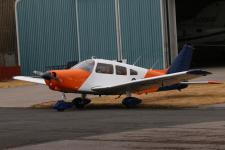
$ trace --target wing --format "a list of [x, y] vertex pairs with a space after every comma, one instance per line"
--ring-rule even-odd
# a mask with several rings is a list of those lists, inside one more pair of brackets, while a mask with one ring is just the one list
[[93, 91], [99, 93], [103, 95], [108, 95], [112, 94], [116, 95], [123, 94], [129, 91], [130, 92], [137, 92], [148, 89], [152, 87], [160, 87], [173, 85], [182, 82], [192, 79], [202, 76], [205, 76], [212, 73], [209, 72], [200, 70], [189, 70], [191, 71], [187, 71], [169, 74], [159, 76], [150, 78], [146, 78], [128, 82], [125, 83], [112, 86], [102, 87], [98, 87], [92, 88]]
[[45, 83], [44, 79], [40, 78], [29, 77], [25, 76], [17, 76], [13, 77], [13, 79], [18, 80], [30, 82], [41, 84], [45, 84]]

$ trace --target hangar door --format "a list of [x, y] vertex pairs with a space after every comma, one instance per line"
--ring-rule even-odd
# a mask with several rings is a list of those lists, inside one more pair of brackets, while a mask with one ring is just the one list
[[150, 68], [152, 66], [158, 69], [165, 67], [164, 54], [163, 35], [162, 26], [161, 1], [157, 0], [17, 0], [16, 4], [18, 40], [18, 47], [19, 63], [21, 66], [22, 75], [31, 75], [33, 70], [37, 70], [44, 71], [49, 70], [48, 66], [60, 66], [66, 64], [66, 62], [78, 60], [81, 61], [92, 57], [115, 60], [119, 54], [123, 55], [122, 59], [127, 59], [128, 63], [133, 64], [135, 61], [137, 65]]
[[18, 0], [16, 4], [17, 29], [18, 47], [19, 62], [21, 66], [21, 71], [23, 75], [31, 75], [33, 70], [38, 70], [43, 71], [47, 70], [49, 66], [60, 66], [65, 64], [65, 62], [70, 61], [78, 60], [77, 37], [76, 25], [76, 21], [70, 18], [75, 18], [76, 14], [74, 7], [75, 7], [75, 2], [72, 0], [63, 0], [65, 1], [57, 0]]
[[199, 1], [191, 0], [176, 0], [176, 14], [177, 26], [178, 44], [180, 49], [183, 44], [189, 42], [193, 44], [195, 48], [192, 67], [206, 67], [225, 66], [225, 7], [225, 0], [197, 0]]

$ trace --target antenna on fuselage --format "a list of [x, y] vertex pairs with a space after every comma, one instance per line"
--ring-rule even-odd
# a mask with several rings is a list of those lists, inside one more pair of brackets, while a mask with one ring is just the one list
[[152, 66], [150, 69], [154, 69], [154, 67], [158, 64], [159, 60], [157, 60]]
[[95, 59], [97, 57], [93, 56], [92, 55], [91, 59]]
[[137, 65], [135, 64], [138, 63], [142, 56], [139, 56], [135, 61], [133, 64], [133, 65]]

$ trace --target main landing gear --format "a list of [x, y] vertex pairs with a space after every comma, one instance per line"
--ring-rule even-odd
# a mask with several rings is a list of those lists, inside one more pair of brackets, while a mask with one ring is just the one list
[[[86, 94], [82, 94], [82, 96], [80, 97], [75, 98], [72, 102], [66, 102], [66, 97], [64, 93], [62, 93], [62, 100], [60, 100], [55, 104], [53, 108], [59, 111], [63, 111], [67, 109], [73, 108], [74, 107], [78, 109], [82, 109], [83, 108], [91, 102], [91, 100], [86, 98]], [[122, 100], [122, 104], [128, 108], [134, 108], [142, 102], [142, 100], [131, 96], [131, 93], [127, 93], [127, 97]]]
[[127, 97], [122, 100], [122, 104], [128, 108], [133, 108], [140, 104], [142, 101], [143, 100], [133, 97], [131, 97], [131, 93], [129, 91], [127, 94]]
[[73, 107], [76, 107], [77, 109], [81, 109], [85, 107], [85, 106], [91, 102], [91, 100], [86, 98], [86, 95], [84, 94], [82, 94], [82, 97], [75, 98], [72, 102], [68, 102], [64, 101], [66, 100], [66, 97], [64, 93], [62, 93], [62, 100], [60, 100], [52, 107], [58, 111], [63, 111], [67, 109], [69, 109]]

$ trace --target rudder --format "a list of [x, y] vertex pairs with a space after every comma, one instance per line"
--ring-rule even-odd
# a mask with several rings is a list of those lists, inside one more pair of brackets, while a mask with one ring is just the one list
[[192, 59], [193, 49], [192, 45], [188, 44], [185, 44], [182, 49], [181, 51], [174, 61], [169, 69], [168, 68], [167, 74], [169, 74], [179, 72], [185, 71], [189, 69], [191, 64]]

